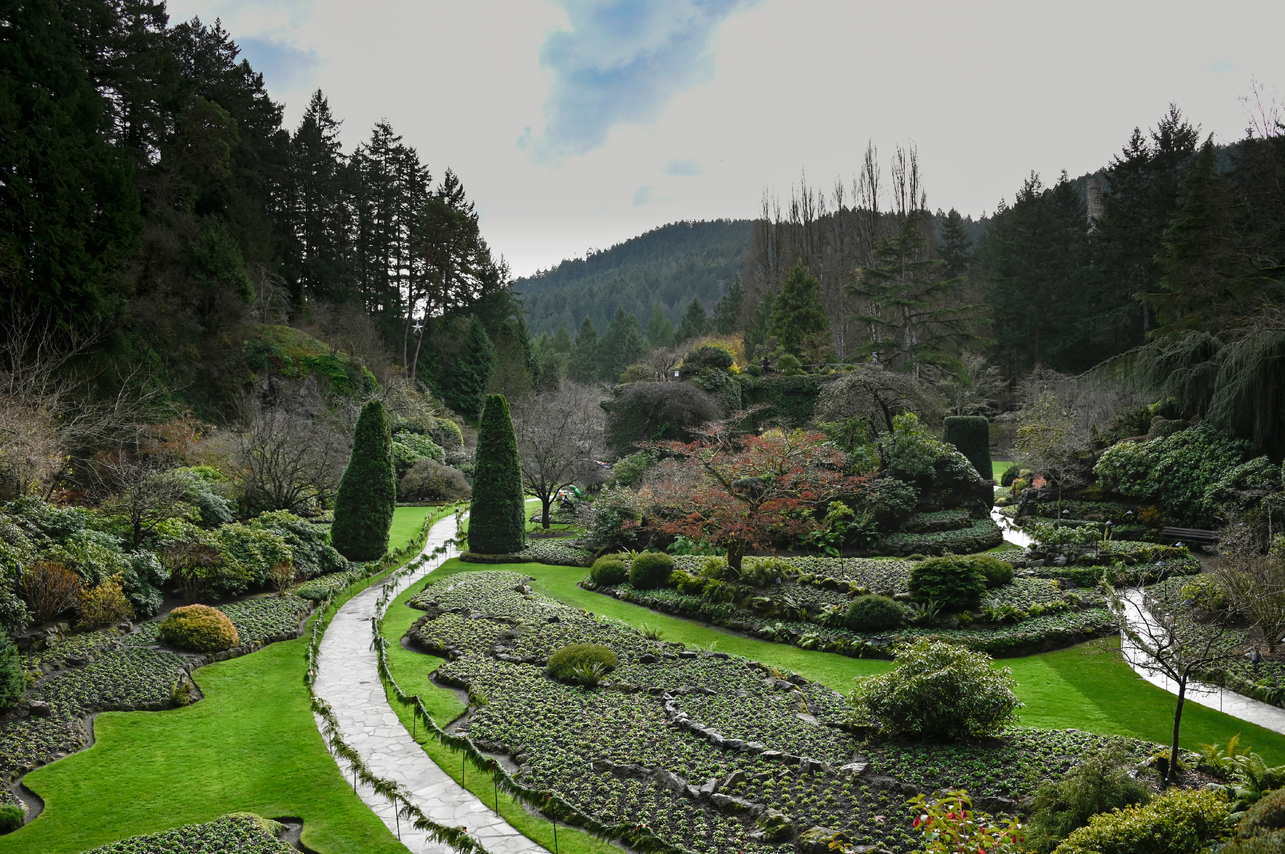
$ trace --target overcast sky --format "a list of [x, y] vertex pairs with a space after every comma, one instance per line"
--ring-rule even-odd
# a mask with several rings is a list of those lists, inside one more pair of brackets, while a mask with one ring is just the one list
[[1172, 101], [1219, 142], [1241, 138], [1249, 120], [1241, 101], [1257, 78], [1270, 92], [1285, 88], [1285, 2], [1027, 2], [919, 3], [804, 0], [464, 0], [169, 0], [171, 20], [220, 18], [285, 110], [287, 127], [294, 130], [313, 90], [322, 89], [340, 120], [347, 151], [368, 138], [374, 122], [385, 117], [439, 177], [449, 165], [477, 204], [487, 239], [520, 276], [676, 220], [754, 217], [765, 188], [786, 195], [804, 169], [811, 184], [849, 183], [871, 138], [885, 160], [899, 140], [917, 144], [930, 206], [979, 216], [1013, 193], [1033, 169], [1051, 184], [1063, 168], [1074, 176], [1098, 168], [1119, 150], [1135, 125], [1154, 126]]

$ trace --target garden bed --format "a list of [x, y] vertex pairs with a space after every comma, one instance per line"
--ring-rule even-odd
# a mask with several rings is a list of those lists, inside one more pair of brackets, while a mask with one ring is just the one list
[[[984, 808], [1010, 814], [1040, 779], [1066, 772], [1082, 755], [1115, 740], [1141, 760], [1154, 745], [1075, 732], [1008, 731], [1002, 738], [951, 747], [867, 742], [849, 727], [845, 698], [828, 688], [747, 660], [719, 652], [687, 650], [532, 592], [527, 577], [508, 571], [478, 570], [433, 583], [411, 601], [426, 612], [408, 634], [415, 644], [450, 659], [435, 673], [438, 682], [467, 690], [472, 704], [454, 728], [481, 749], [510, 758], [523, 785], [559, 794], [585, 815], [606, 825], [644, 825], [676, 851], [778, 853], [799, 834], [818, 826], [842, 831], [856, 844], [883, 846], [898, 853], [912, 850], [910, 796], [949, 786], [967, 788]], [[598, 643], [614, 650], [620, 664], [596, 690], [564, 684], [545, 676], [544, 665], [553, 651], [574, 643]]]
[[939, 555], [949, 552], [964, 554], [986, 551], [1003, 543], [1002, 531], [994, 521], [988, 517], [976, 520], [966, 527], [920, 532], [903, 532], [884, 535], [878, 550], [886, 554], [924, 554]]
[[180, 827], [160, 833], [130, 838], [92, 849], [84, 854], [188, 854], [192, 852], [218, 852], [222, 854], [292, 854], [297, 850], [278, 838], [286, 829], [280, 823], [247, 814], [234, 814], [211, 822]]

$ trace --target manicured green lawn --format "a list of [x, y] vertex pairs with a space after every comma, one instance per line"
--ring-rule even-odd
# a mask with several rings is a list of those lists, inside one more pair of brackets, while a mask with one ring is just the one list
[[[1042, 655], [1002, 660], [995, 665], [1010, 667], [1019, 685], [1018, 695], [1027, 706], [1021, 712], [1023, 724], [1045, 728], [1074, 728], [1096, 733], [1124, 735], [1167, 744], [1172, 733], [1173, 696], [1139, 678], [1119, 657], [1118, 640], [1108, 639]], [[465, 571], [503, 568], [536, 577], [532, 589], [590, 611], [617, 618], [637, 627], [645, 623], [662, 628], [663, 639], [743, 655], [801, 675], [847, 694], [857, 677], [886, 671], [892, 663], [881, 660], [861, 660], [752, 639], [660, 613], [576, 587], [585, 574], [585, 569], [527, 564], [483, 566], [450, 561], [431, 577]], [[1270, 763], [1285, 763], [1285, 736], [1189, 702], [1184, 707], [1181, 744], [1194, 750], [1202, 743], [1225, 743], [1236, 733]], [[388, 638], [395, 638], [392, 620], [396, 611], [390, 611]], [[413, 611], [401, 631], [417, 616]], [[404, 656], [416, 656], [399, 649]]]
[[992, 460], [992, 468], [991, 479], [998, 481], [1003, 472], [1012, 465], [1011, 461]]
[[[304, 819], [303, 842], [314, 850], [332, 854], [344, 852], [405, 852], [404, 848], [357, 797], [326, 750], [311, 714], [302, 678], [306, 638], [275, 644], [253, 654], [199, 669], [193, 675], [205, 698], [189, 707], [161, 712], [105, 713], [96, 718], [94, 746], [29, 774], [24, 782], [44, 798], [47, 806], [39, 818], [13, 834], [0, 837], [0, 854], [76, 852], [122, 838], [210, 820], [232, 811], [249, 811], [269, 817], [294, 816]], [[449, 514], [450, 508], [397, 507], [389, 542], [399, 548], [418, 537], [430, 509], [436, 517]]]
[[395, 508], [394, 517], [390, 528], [389, 541], [389, 552], [395, 551], [400, 548], [420, 534], [425, 519], [431, 511], [438, 515], [442, 512], [442, 508], [433, 506], [401, 506]]
[[94, 746], [27, 775], [26, 783], [46, 800], [43, 815], [15, 833], [0, 837], [0, 854], [76, 852], [122, 838], [210, 820], [232, 811], [250, 811], [270, 817], [296, 816], [304, 819], [303, 841], [314, 850], [326, 852], [402, 852], [406, 850], [357, 797], [326, 750], [311, 714], [301, 678], [305, 639], [275, 644], [251, 655], [202, 668], [193, 675], [206, 697], [189, 707], [161, 712], [105, 713], [96, 718]]

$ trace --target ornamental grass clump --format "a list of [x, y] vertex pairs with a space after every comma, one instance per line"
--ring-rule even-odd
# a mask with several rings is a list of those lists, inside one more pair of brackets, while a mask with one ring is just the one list
[[629, 571], [629, 581], [632, 586], [641, 590], [665, 587], [669, 581], [674, 569], [674, 560], [670, 555], [658, 552], [645, 552], [635, 557]]
[[596, 644], [575, 644], [559, 649], [549, 659], [545, 669], [548, 675], [557, 681], [593, 687], [607, 674], [616, 668], [618, 661], [616, 654], [609, 648]]
[[1036, 791], [1033, 808], [1028, 824], [1027, 847], [1041, 854], [1051, 851], [1072, 832], [1087, 825], [1094, 815], [1130, 806], [1144, 805], [1150, 802], [1152, 795], [1149, 786], [1129, 775], [1130, 758], [1120, 747], [1095, 752], [1086, 757], [1061, 778], [1043, 782]]
[[858, 680], [850, 699], [854, 721], [861, 725], [875, 725], [882, 734], [926, 740], [953, 741], [992, 734], [1017, 721], [1016, 711], [1023, 705], [1014, 694], [1015, 683], [1009, 668], [992, 669], [990, 657], [951, 643], [922, 638], [911, 644], [899, 644], [894, 648], [895, 664], [890, 672]]
[[174, 609], [161, 623], [158, 630], [160, 638], [173, 646], [199, 652], [214, 652], [230, 649], [239, 643], [238, 633], [231, 621], [221, 610], [205, 605], [195, 604]]

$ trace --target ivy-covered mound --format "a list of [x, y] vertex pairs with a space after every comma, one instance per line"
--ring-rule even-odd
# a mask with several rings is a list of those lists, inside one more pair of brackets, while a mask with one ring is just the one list
[[[70, 635], [41, 650], [20, 655], [22, 669], [38, 679], [16, 704], [17, 714], [0, 723], [0, 780], [11, 783], [17, 776], [86, 746], [85, 718], [103, 711], [159, 710], [185, 704], [193, 699], [188, 671], [192, 658], [162, 644], [158, 637], [159, 621], [151, 620], [132, 634], [121, 636], [112, 631]], [[296, 636], [311, 604], [295, 597], [262, 597], [220, 606], [239, 634], [242, 651], [273, 641]]]
[[[1021, 576], [984, 589], [973, 608], [954, 612], [943, 609], [940, 595], [917, 601], [910, 591], [911, 572], [920, 560], [806, 557], [776, 558], [746, 558], [742, 574], [735, 576], [720, 557], [676, 557], [678, 566], [665, 589], [639, 590], [626, 583], [610, 586], [587, 579], [582, 586], [652, 609], [699, 620], [778, 642], [858, 657], [889, 656], [892, 645], [925, 636], [942, 637], [997, 657], [1029, 654], [1067, 646], [1114, 632], [1118, 623], [1092, 585], [1080, 589], [1068, 581]], [[898, 599], [902, 615], [897, 625], [874, 628], [850, 621], [849, 610], [854, 599], [872, 594]], [[985, 556], [961, 559], [966, 562], [985, 560]]]
[[[644, 825], [674, 847], [702, 854], [792, 852], [791, 842], [814, 827], [839, 829], [856, 844], [884, 846], [895, 852], [912, 851], [910, 795], [950, 787], [967, 788], [985, 809], [1012, 813], [1035, 779], [1063, 773], [1080, 757], [1112, 742], [1141, 759], [1155, 746], [1070, 731], [1007, 730], [1000, 739], [952, 746], [868, 744], [850, 730], [848, 701], [827, 687], [726, 653], [689, 651], [680, 645], [647, 638], [631, 628], [532, 593], [525, 576], [505, 571], [477, 571], [437, 581], [411, 602], [426, 612], [407, 634], [414, 646], [449, 658], [436, 674], [438, 682], [467, 689], [474, 703], [455, 728], [484, 750], [509, 756], [518, 766], [518, 780], [531, 788], [555, 791], [584, 813], [607, 825]], [[612, 650], [619, 664], [593, 689], [558, 683], [544, 672], [551, 655], [573, 644], [595, 644]]]
[[185, 826], [155, 834], [134, 837], [95, 848], [84, 854], [189, 854], [193, 852], [219, 852], [223, 854], [291, 854], [296, 850], [277, 838], [286, 829], [280, 823], [251, 814], [233, 814], [208, 823]]

